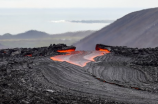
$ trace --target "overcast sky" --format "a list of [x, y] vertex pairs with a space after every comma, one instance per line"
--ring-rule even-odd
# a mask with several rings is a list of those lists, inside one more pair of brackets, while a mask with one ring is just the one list
[[[158, 7], [158, 0], [0, 0], [0, 35], [7, 33], [15, 34], [30, 30], [32, 29], [47, 32], [52, 34], [68, 32], [69, 31], [93, 30], [98, 30], [106, 26], [107, 24], [102, 23], [94, 24], [78, 23], [60, 22], [64, 20], [64, 21], [69, 20], [69, 21], [76, 20], [76, 21], [81, 20], [115, 20], [122, 17], [127, 14], [136, 11], [144, 9]], [[20, 9], [22, 8], [31, 8], [29, 9]], [[41, 8], [39, 9], [31, 9], [33, 8]], [[59, 22], [51, 22], [53, 21], [61, 21]], [[50, 9], [43, 9], [45, 8], [52, 8]], [[11, 9], [13, 8], [18, 8], [16, 9]], [[66, 9], [66, 8], [70, 8], [71, 9]], [[7, 8], [12, 8], [10, 9]]]
[[113, 8], [147, 8], [158, 7], [158, 0], [0, 0], [0, 8], [110, 8], [108, 7]]

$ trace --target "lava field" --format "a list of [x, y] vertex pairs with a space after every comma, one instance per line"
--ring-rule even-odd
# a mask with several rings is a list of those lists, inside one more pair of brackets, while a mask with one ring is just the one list
[[154, 48], [131, 48], [123, 46], [109, 46], [101, 44], [96, 44], [96, 51], [75, 51], [75, 46], [67, 46], [64, 44], [53, 44], [48, 47], [32, 48], [24, 48], [2, 49], [0, 51], [0, 104], [158, 104], [158, 47]]

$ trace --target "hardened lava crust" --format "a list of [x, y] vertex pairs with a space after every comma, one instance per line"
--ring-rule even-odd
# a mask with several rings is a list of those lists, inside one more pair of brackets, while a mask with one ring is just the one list
[[75, 51], [75, 46], [67, 46], [64, 44], [53, 44], [48, 47], [32, 48], [24, 48], [4, 49], [0, 50], [0, 104], [158, 104], [158, 47], [154, 48], [131, 48], [123, 46], [109, 46], [101, 44], [96, 44], [96, 51]]

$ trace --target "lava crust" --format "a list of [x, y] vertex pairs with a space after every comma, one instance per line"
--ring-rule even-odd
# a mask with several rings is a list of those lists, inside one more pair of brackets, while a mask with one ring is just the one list
[[106, 104], [156, 104], [158, 103], [158, 62], [158, 48], [144, 48], [140, 49], [136, 48], [121, 47], [109, 46], [100, 44], [96, 45], [96, 51], [74, 51], [75, 48], [72, 46], [67, 46], [64, 44], [55, 44], [48, 47], [32, 48], [22, 48], [6, 49], [0, 50], [0, 103], [3, 104], [45, 104]]

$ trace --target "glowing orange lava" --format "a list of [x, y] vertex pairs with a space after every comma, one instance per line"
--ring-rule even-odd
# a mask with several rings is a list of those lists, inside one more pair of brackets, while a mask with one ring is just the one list
[[108, 52], [102, 51], [74, 51], [70, 52], [66, 52], [68, 53], [64, 55], [58, 55], [50, 58], [55, 61], [62, 61], [60, 62], [65, 61], [69, 63], [83, 67], [89, 62], [94, 61], [96, 61], [94, 59], [95, 57], [103, 55], [107, 53]]
[[96, 50], [99, 51], [106, 51], [104, 52], [109, 53], [111, 52], [107, 49], [101, 48], [98, 43], [96, 46]]
[[24, 56], [28, 56], [32, 57], [32, 54], [28, 54], [30, 55], [26, 55]]
[[62, 53], [75, 51], [75, 48], [70, 49], [60, 50], [57, 50], [57, 52], [61, 52]]
[[111, 52], [107, 49], [103, 49], [99, 48], [99, 51], [105, 51], [105, 52], [109, 53]]

